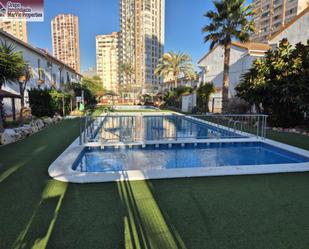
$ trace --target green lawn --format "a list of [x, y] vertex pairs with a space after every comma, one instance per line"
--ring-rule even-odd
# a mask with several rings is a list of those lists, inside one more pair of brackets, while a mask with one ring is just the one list
[[[71, 142], [79, 134], [78, 120], [68, 120], [38, 133], [25, 140], [0, 148], [0, 249], [27, 248], [86, 249], [155, 248], [162, 249], [177, 248], [198, 249], [237, 248], [254, 249], [309, 248], [309, 173], [244, 176], [211, 177], [188, 179], [144, 181], [125, 183], [88, 184], [84, 185], [63, 183], [50, 179], [47, 173], [48, 166]], [[271, 132], [270, 137], [309, 149], [309, 141], [307, 137]]]

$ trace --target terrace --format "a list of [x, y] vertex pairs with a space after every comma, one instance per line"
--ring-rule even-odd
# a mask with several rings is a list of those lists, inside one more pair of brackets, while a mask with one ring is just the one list
[[[0, 214], [1, 226], [0, 232], [1, 248], [178, 248], [305, 248], [309, 242], [307, 221], [309, 202], [307, 195], [309, 190], [308, 173], [215, 177], [141, 181], [120, 183], [105, 183], [84, 185], [59, 182], [48, 177], [46, 169], [79, 134], [79, 120], [67, 120], [46, 129], [22, 141], [0, 148], [0, 205], [2, 209]], [[299, 135], [274, 132], [269, 131], [267, 137], [309, 150], [309, 138]]]

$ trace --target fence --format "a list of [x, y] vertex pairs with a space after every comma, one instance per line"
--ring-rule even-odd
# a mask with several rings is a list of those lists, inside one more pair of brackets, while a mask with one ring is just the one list
[[80, 128], [80, 144], [88, 142], [98, 142], [102, 143], [117, 142], [159, 141], [166, 140], [182, 140], [184, 139], [193, 141], [196, 139], [233, 139], [251, 137], [256, 137], [262, 139], [266, 137], [267, 115], [235, 115], [231, 114], [197, 115], [177, 115], [169, 114], [167, 115], [112, 115], [92, 117], [93, 116], [87, 116], [81, 119]]

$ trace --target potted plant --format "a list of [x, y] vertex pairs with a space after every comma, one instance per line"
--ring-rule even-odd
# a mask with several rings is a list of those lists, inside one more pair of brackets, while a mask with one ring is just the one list
[[41, 85], [45, 83], [45, 81], [41, 79], [38, 79], [37, 82], [38, 85]]
[[26, 75], [21, 75], [23, 76], [20, 76], [18, 81], [21, 82], [27, 81], [26, 80]]

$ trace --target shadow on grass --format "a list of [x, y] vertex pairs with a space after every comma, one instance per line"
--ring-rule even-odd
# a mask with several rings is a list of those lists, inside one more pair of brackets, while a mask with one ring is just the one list
[[2, 166], [0, 176], [0, 224], [0, 248], [29, 248], [41, 243], [49, 232], [45, 229], [52, 227], [57, 210], [55, 209], [59, 202], [60, 195], [56, 195], [52, 197], [46, 197], [44, 193], [51, 185], [47, 170], [52, 161], [69, 145], [77, 135], [79, 129], [77, 120], [67, 120], [43, 130], [26, 139], [0, 148], [0, 163]]
[[118, 183], [119, 191], [122, 201], [125, 205], [127, 215], [125, 217], [125, 229], [124, 233], [125, 237], [125, 248], [181, 248], [185, 249], [186, 247], [181, 239], [175, 235], [174, 231], [172, 231], [160, 210], [146, 182], [144, 180], [139, 182], [128, 182]]
[[57, 182], [59, 181], [50, 180], [46, 186], [42, 195], [42, 199], [34, 210], [32, 215], [25, 227], [16, 240], [11, 248], [34, 248], [32, 249], [46, 248], [48, 241], [53, 230], [54, 225], [58, 216], [59, 211], [61, 207], [62, 201], [66, 191], [67, 183]]
[[182, 239], [188, 249], [224, 248], [307, 248], [308, 243], [309, 219], [309, 201], [305, 194], [309, 190], [308, 173], [290, 174], [216, 177], [148, 181], [147, 183], [162, 215], [169, 226], [169, 231], [178, 231], [174, 236]]
[[146, 182], [142, 181], [136, 182], [105, 183], [97, 184], [70, 184], [65, 195], [59, 215], [51, 238], [48, 244], [47, 248], [89, 248], [94, 249], [98, 248], [111, 249], [117, 248], [136, 249], [164, 248], [173, 249], [179, 248], [186, 249], [185, 245], [176, 231], [172, 231], [168, 224], [161, 212]]
[[46, 146], [40, 146], [39, 148], [35, 149], [32, 153], [28, 155], [27, 159], [25, 158], [20, 160], [22, 161], [12, 166], [8, 167], [7, 168], [6, 170], [2, 170], [2, 172], [0, 175], [0, 183], [7, 179], [9, 177], [14, 173], [16, 172], [22, 167], [26, 165], [34, 159], [34, 157], [39, 156], [39, 155], [42, 151], [44, 154], [44, 148], [45, 150]]

